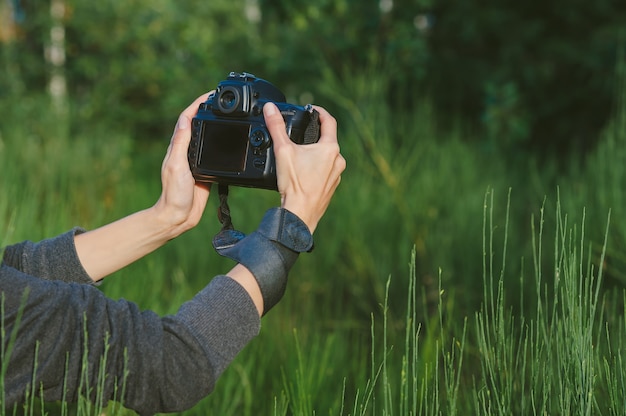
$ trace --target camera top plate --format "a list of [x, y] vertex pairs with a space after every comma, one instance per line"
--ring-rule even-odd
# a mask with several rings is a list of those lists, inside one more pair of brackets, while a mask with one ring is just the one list
[[226, 79], [219, 83], [214, 93], [200, 106], [192, 124], [192, 138], [188, 154], [190, 167], [195, 179], [200, 182], [211, 182], [230, 185], [277, 190], [275, 163], [272, 141], [261, 110], [266, 103], [273, 102], [282, 114], [288, 136], [295, 144], [309, 144], [319, 140], [319, 122], [316, 111], [309, 105], [305, 107], [287, 103], [284, 94], [272, 84], [247, 72], [231, 72]]

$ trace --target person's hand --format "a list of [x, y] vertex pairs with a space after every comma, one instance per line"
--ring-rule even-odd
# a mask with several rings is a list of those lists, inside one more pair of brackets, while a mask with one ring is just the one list
[[200, 219], [206, 205], [210, 190], [208, 186], [196, 184], [188, 164], [187, 151], [191, 136], [191, 121], [201, 103], [207, 99], [208, 93], [196, 99], [180, 116], [161, 168], [162, 193], [155, 205], [88, 232], [75, 235], [74, 240], [78, 257], [85, 270], [93, 280], [97, 281], [150, 253], [197, 224]]
[[200, 220], [208, 199], [210, 188], [209, 184], [196, 183], [190, 170], [187, 157], [188, 148], [191, 138], [191, 120], [197, 112], [199, 105], [206, 100], [210, 92], [199, 97], [181, 113], [173, 133], [170, 144], [163, 162], [161, 171], [162, 191], [161, 196], [153, 208], [158, 212], [159, 216], [166, 225], [170, 227], [173, 238], [194, 227]]
[[331, 198], [340, 182], [341, 174], [346, 166], [346, 162], [340, 153], [337, 137], [337, 122], [324, 108], [315, 107], [318, 112], [321, 125], [321, 132], [320, 139], [316, 144], [298, 145], [291, 141], [287, 134], [284, 119], [275, 105], [271, 103], [266, 103], [263, 108], [265, 121], [273, 141], [276, 164], [278, 189], [281, 196], [281, 206], [295, 214], [304, 221], [312, 234], [329, 205]]

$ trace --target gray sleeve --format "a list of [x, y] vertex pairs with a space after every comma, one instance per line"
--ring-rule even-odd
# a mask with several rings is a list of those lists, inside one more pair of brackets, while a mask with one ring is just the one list
[[84, 269], [78, 257], [74, 243], [74, 235], [85, 232], [80, 227], [74, 229], [58, 236], [35, 243], [30, 241], [25, 241], [18, 244], [6, 247], [3, 258], [3, 263], [29, 275], [45, 279], [90, 284], [94, 283]]
[[[33, 380], [33, 368], [37, 368], [36, 385], [41, 385], [45, 401], [61, 400], [66, 386], [66, 400], [76, 400], [80, 394], [95, 397], [79, 389], [86, 384], [96, 391], [100, 367], [104, 369], [102, 400], [119, 399], [125, 379], [124, 405], [142, 415], [183, 410], [191, 407], [213, 390], [216, 380], [241, 349], [258, 334], [260, 327], [258, 312], [248, 294], [238, 283], [226, 276], [217, 276], [191, 300], [181, 306], [177, 314], [162, 318], [149, 311], [140, 311], [136, 305], [124, 300], [114, 301], [107, 298], [96, 287], [34, 278], [4, 264], [0, 269], [0, 297], [4, 298], [4, 324], [8, 335], [15, 327], [21, 303], [23, 314], [5, 377], [6, 403], [10, 407], [24, 400], [26, 388]], [[83, 369], [83, 360], [90, 364]], [[25, 302], [21, 301], [26, 290]]]

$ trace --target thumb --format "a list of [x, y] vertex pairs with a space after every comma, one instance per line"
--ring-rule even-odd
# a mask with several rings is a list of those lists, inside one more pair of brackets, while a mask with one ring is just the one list
[[263, 107], [265, 122], [275, 146], [280, 146], [290, 141], [290, 140], [287, 134], [284, 120], [278, 108], [274, 103], [268, 102]]
[[174, 157], [180, 157], [181, 153], [187, 154], [189, 143], [191, 139], [190, 124], [190, 120], [185, 114], [181, 114], [176, 125], [171, 141], [170, 146], [171, 155]]

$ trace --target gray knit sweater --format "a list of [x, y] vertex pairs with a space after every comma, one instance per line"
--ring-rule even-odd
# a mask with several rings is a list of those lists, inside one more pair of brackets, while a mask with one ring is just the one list
[[[126, 392], [123, 405], [143, 415], [188, 409], [211, 392], [219, 376], [242, 348], [260, 331], [260, 321], [256, 308], [247, 293], [238, 283], [226, 276], [217, 276], [191, 300], [184, 304], [174, 316], [161, 317], [150, 311], [140, 311], [136, 305], [125, 300], [115, 301], [107, 298], [96, 288], [80, 264], [74, 245], [74, 234], [82, 230], [76, 229], [57, 237], [37, 243], [25, 242], [6, 248], [0, 271], [0, 297], [4, 303], [5, 348], [9, 335], [14, 330], [21, 303], [23, 312], [12, 351], [5, 377], [5, 406], [10, 408], [23, 400], [36, 368], [36, 392], [43, 388], [44, 401], [62, 400], [65, 392], [66, 400], [76, 400], [80, 394], [93, 398], [100, 365], [104, 362], [105, 375], [103, 398], [105, 402], [120, 394], [122, 382], [126, 371]], [[91, 392], [81, 391], [81, 382], [91, 387]], [[82, 366], [84, 356], [89, 364], [88, 370]]]

